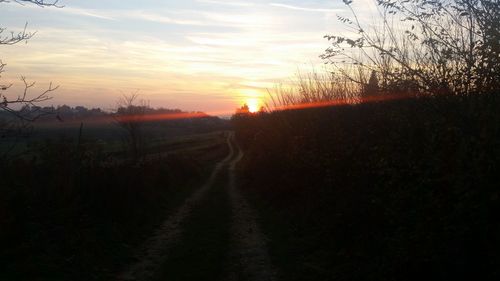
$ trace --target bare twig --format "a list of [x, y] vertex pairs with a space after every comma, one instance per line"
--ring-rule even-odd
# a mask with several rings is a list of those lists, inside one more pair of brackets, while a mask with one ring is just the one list
[[[35, 85], [35, 82], [28, 82], [25, 77], [21, 77], [24, 87], [22, 93], [15, 98], [11, 98], [12, 95], [3, 94], [12, 87], [12, 84], [0, 84], [0, 111], [4, 111], [9, 113], [18, 119], [24, 121], [33, 121], [44, 115], [49, 114], [44, 112], [36, 105], [47, 100], [51, 99], [50, 93], [58, 89], [58, 86], [53, 86], [52, 82], [47, 89], [36, 95], [30, 97], [29, 92]], [[8, 32], [6, 28], [0, 27], [0, 45], [14, 45], [32, 38], [37, 32], [27, 32], [27, 22], [21, 32]], [[33, 4], [43, 8], [44, 7], [51, 7], [62, 8], [63, 6], [59, 5], [59, 0], [0, 0], [0, 4], [5, 3], [17, 3], [22, 5], [29, 4]], [[0, 59], [0, 74], [3, 72], [6, 65]]]
[[58, 5], [59, 1], [60, 0], [53, 0], [49, 1], [41, 0], [0, 0], [0, 3], [12, 3], [10, 2], [18, 3], [22, 5], [29, 4], [34, 4], [40, 7], [54, 7], [61, 8], [65, 6]]
[[[35, 82], [28, 82], [25, 77], [21, 77], [21, 79], [24, 84], [24, 88], [21, 95], [14, 99], [9, 99], [4, 95], [0, 94], [0, 98], [3, 100], [0, 103], [0, 110], [3, 110], [24, 121], [34, 121], [45, 115], [54, 113], [52, 112], [44, 112], [41, 108], [36, 105], [53, 98], [49, 95], [52, 92], [57, 90], [60, 86], [54, 86], [50, 83], [49, 87], [40, 93], [30, 97], [29, 93], [30, 89], [35, 86]], [[15, 108], [21, 108], [17, 110]]]

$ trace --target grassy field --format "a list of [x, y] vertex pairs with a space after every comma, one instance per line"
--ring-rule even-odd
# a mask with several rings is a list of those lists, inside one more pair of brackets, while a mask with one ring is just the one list
[[111, 165], [108, 159], [113, 157], [104, 149], [96, 148], [94, 142], [90, 141], [77, 148], [74, 142], [62, 140], [38, 144], [38, 150], [29, 157], [19, 158], [1, 166], [2, 176], [0, 207], [0, 280], [109, 280], [132, 259], [133, 250], [146, 239], [157, 226], [196, 188], [204, 181], [216, 162], [227, 155], [226, 137], [224, 131], [153, 142], [151, 147], [161, 152], [161, 157], [150, 157], [135, 165], [125, 162], [116, 161]]
[[[26, 128], [18, 134], [4, 136], [3, 130], [0, 140], [0, 158], [7, 156], [13, 158], [24, 155], [33, 150], [38, 150], [40, 145], [46, 145], [46, 143], [71, 143], [76, 144], [79, 140], [88, 146], [92, 145], [97, 147], [106, 153], [111, 153], [116, 157], [123, 155], [127, 147], [128, 132], [120, 127], [111, 115], [100, 117], [74, 118], [62, 121], [57, 121], [54, 115], [49, 115], [44, 119], [25, 124]], [[147, 154], [156, 153], [160, 150], [172, 150], [167, 146], [177, 144], [190, 146], [192, 142], [203, 141], [215, 132], [229, 130], [228, 120], [211, 117], [212, 119], [206, 120], [202, 118], [196, 119], [189, 119], [146, 122], [141, 125], [140, 136], [143, 141], [140, 149]], [[7, 117], [2, 115], [0, 119]]]

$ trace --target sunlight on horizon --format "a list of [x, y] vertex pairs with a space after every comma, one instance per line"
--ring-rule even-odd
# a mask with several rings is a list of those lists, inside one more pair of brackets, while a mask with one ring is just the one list
[[259, 111], [264, 104], [264, 99], [265, 95], [264, 94], [261, 90], [253, 89], [242, 89], [240, 90], [239, 91], [239, 95], [242, 96], [242, 102], [243, 104], [248, 106], [248, 108], [251, 113], [255, 113]]
[[328, 2], [304, 3], [300, 1], [285, 1], [281, 4], [258, 0], [245, 2], [188, 0], [183, 2], [133, 1], [61, 0], [62, 9], [52, 8], [41, 9], [27, 5], [23, 6], [15, 3], [2, 3], [5, 14], [2, 24], [10, 30], [17, 31], [28, 21], [28, 30], [38, 32], [27, 44], [2, 47], [2, 61], [8, 64], [2, 76], [3, 83], [14, 83], [13, 96], [23, 87], [18, 78], [24, 76], [40, 85], [34, 92], [43, 90], [43, 86], [51, 82], [61, 87], [46, 105], [81, 105], [89, 107], [114, 108], [118, 97], [131, 92], [137, 92], [154, 107], [178, 108], [189, 111], [222, 112], [234, 111], [242, 102], [248, 101], [256, 111], [263, 104], [262, 100], [268, 89], [293, 77], [298, 69], [306, 69], [323, 64], [319, 56], [330, 44], [322, 37], [339, 26], [336, 15], [343, 12], [343, 4]]
[[260, 104], [262, 103], [259, 99], [255, 98], [250, 98], [248, 99], [247, 99], [245, 104], [247, 105], [249, 110], [251, 113], [255, 113], [259, 111], [262, 105]]

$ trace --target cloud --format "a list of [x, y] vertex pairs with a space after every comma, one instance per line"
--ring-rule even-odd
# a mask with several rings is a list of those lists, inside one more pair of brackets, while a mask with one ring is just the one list
[[[146, 99], [151, 99], [155, 106], [174, 106], [189, 110], [219, 110], [236, 108], [246, 90], [265, 93], [267, 88], [293, 75], [298, 68], [304, 69], [303, 63], [321, 63], [318, 56], [329, 44], [322, 38], [337, 22], [330, 13], [336, 11], [336, 6], [299, 7], [277, 3], [270, 3], [265, 0], [244, 2], [215, 0], [147, 1], [132, 5], [118, 5], [119, 1], [88, 1], [85, 7], [68, 7], [63, 9], [25, 10], [12, 6], [12, 13], [7, 13], [11, 21], [16, 22], [19, 16], [30, 18], [38, 30], [37, 37], [25, 44], [2, 48], [2, 56], [9, 64], [9, 69], [3, 79], [14, 81], [21, 73], [41, 83], [51, 81], [62, 86], [54, 99], [55, 103], [113, 104], [116, 97], [133, 89], [139, 89]], [[291, 13], [290, 9], [304, 12]]]
[[78, 8], [68, 7], [63, 8], [65, 9], [56, 10], [59, 11], [64, 11], [64, 13], [91, 17], [100, 19], [111, 20], [116, 20], [115, 18], [110, 15], [107, 15], [97, 11], [93, 10]]
[[178, 19], [154, 13], [143, 11], [132, 12], [130, 11], [126, 11], [123, 13], [116, 16], [122, 19], [129, 19], [146, 21], [158, 23], [163, 23], [181, 25], [185, 25], [200, 26], [205, 24], [200, 21], [184, 19]]
[[213, 4], [220, 5], [234, 6], [241, 7], [250, 7], [256, 5], [253, 3], [242, 2], [232, 1], [227, 1], [209, 0], [199, 0], [196, 2], [203, 3]]
[[99, 11], [91, 9], [75, 8], [66, 8], [62, 9], [52, 10], [61, 13], [114, 21], [128, 21], [132, 20], [139, 21], [166, 24], [189, 26], [218, 27], [243, 28], [250, 27], [261, 27], [271, 22], [271, 18], [262, 16], [258, 14], [251, 14], [244, 12], [235, 13], [231, 14], [222, 12], [210, 12], [199, 10], [184, 10], [172, 12], [167, 11], [139, 10], [117, 10]]
[[58, 12], [72, 15], [76, 15], [100, 19], [116, 21], [121, 20], [138, 20], [142, 21], [168, 24], [183, 25], [204, 25], [205, 23], [198, 21], [187, 19], [178, 19], [171, 17], [166, 16], [162, 14], [140, 10], [129, 10], [99, 11], [91, 9], [77, 8], [70, 7], [66, 7], [62, 9], [52, 10]]
[[301, 7], [297, 6], [280, 3], [269, 3], [269, 5], [276, 7], [278, 7], [293, 10], [303, 11], [312, 12], [329, 13], [333, 13], [343, 11], [342, 9], [335, 9], [317, 8]]

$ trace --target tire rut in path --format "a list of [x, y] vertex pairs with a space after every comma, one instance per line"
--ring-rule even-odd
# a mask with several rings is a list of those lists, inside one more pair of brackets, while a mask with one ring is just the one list
[[229, 152], [228, 156], [217, 164], [206, 183], [192, 194], [172, 215], [167, 218], [153, 235], [140, 249], [136, 256], [137, 262], [128, 267], [128, 269], [123, 272], [118, 276], [117, 280], [132, 280], [143, 281], [152, 280], [168, 254], [168, 250], [177, 242], [182, 234], [182, 230], [180, 226], [183, 220], [187, 218], [196, 204], [203, 198], [207, 191], [213, 184], [218, 174], [225, 165], [233, 158], [235, 153], [233, 144], [234, 140], [234, 133], [229, 133], [227, 139], [227, 144], [229, 148]]
[[267, 238], [263, 233], [257, 221], [257, 212], [250, 206], [237, 187], [236, 181], [235, 168], [238, 162], [245, 156], [240, 148], [236, 143], [238, 153], [237, 157], [229, 164], [229, 183], [228, 187], [230, 202], [233, 214], [233, 219], [231, 228], [233, 249], [230, 253], [230, 262], [228, 266], [228, 271], [225, 280], [230, 281], [238, 280], [239, 281], [245, 280], [250, 281], [272, 281], [276, 280], [276, 272], [271, 263], [266, 243]]

